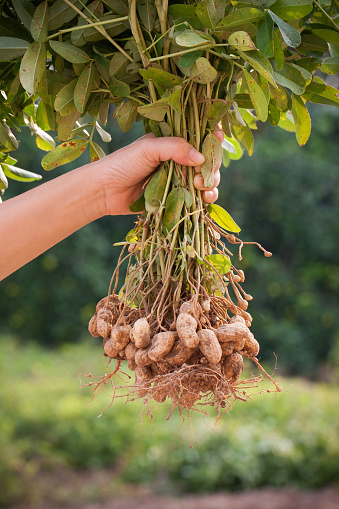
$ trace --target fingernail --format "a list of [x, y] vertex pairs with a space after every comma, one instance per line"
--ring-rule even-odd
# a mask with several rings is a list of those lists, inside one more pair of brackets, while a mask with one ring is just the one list
[[193, 162], [196, 164], [203, 164], [205, 160], [205, 157], [198, 151], [194, 148], [191, 148], [188, 155], [192, 162]]

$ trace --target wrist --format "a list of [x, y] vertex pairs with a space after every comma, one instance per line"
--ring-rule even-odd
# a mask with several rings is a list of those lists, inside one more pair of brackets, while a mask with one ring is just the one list
[[89, 223], [106, 215], [107, 215], [106, 198], [105, 187], [102, 176], [102, 166], [99, 161], [90, 163], [74, 171], [79, 173], [79, 184], [82, 201], [83, 214], [86, 219], [86, 223]]

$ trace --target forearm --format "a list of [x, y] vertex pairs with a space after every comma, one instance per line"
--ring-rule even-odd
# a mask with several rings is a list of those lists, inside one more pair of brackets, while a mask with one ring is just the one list
[[62, 240], [83, 226], [103, 215], [100, 205], [101, 201], [98, 193], [100, 188], [96, 184], [96, 178], [97, 166], [92, 164], [80, 168], [39, 186], [19, 196], [6, 201], [0, 205], [0, 280], [2, 279]]

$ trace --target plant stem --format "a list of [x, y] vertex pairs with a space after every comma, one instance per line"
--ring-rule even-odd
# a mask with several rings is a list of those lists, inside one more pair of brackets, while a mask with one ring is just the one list
[[[83, 30], [87, 28], [85, 24], [80, 26], [75, 26], [71, 28], [67, 29], [60, 30], [54, 34], [51, 35], [47, 37], [46, 41], [50, 40], [60, 35], [78, 30]], [[128, 15], [123, 17], [109, 20], [96, 22], [92, 22], [91, 25], [92, 27], [105, 25], [106, 24], [124, 21], [128, 20]]]

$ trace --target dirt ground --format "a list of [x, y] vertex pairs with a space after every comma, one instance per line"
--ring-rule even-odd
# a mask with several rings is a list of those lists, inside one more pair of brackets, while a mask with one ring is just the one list
[[[74, 505], [38, 505], [43, 509], [81, 509], [116, 509], [339, 509], [339, 489], [330, 488], [304, 492], [291, 489], [278, 489], [266, 488], [258, 490], [235, 494], [213, 494], [197, 496], [187, 496], [180, 498], [174, 498], [155, 496], [149, 494], [139, 495], [132, 498], [128, 497], [118, 497], [105, 502], [79, 505], [74, 501]], [[32, 506], [22, 506], [12, 509], [31, 509]]]

